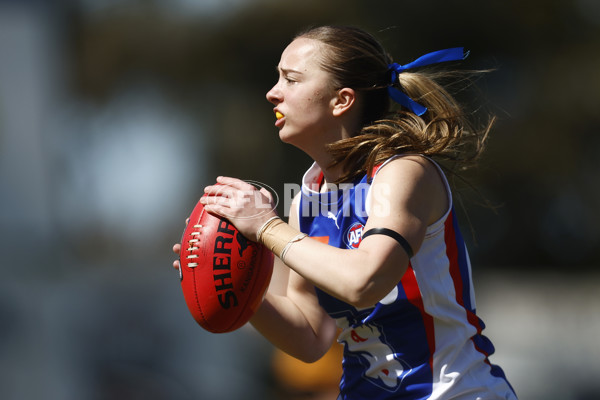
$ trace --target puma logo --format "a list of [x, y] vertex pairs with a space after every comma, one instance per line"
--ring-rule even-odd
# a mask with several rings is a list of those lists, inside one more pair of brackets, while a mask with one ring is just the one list
[[332, 219], [334, 222], [338, 230], [340, 229], [338, 224], [337, 217], [333, 212], [329, 211], [328, 210], [327, 217], [328, 219]]

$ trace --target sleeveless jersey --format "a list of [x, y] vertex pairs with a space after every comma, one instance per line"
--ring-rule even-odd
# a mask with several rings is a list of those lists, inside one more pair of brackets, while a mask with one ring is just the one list
[[[449, 198], [450, 207], [441, 219], [427, 228], [422, 246], [411, 259], [406, 272], [394, 289], [373, 307], [366, 309], [358, 309], [316, 288], [320, 304], [336, 322], [341, 331], [337, 341], [344, 345], [343, 374], [340, 384], [339, 400], [364, 399], [380, 400], [385, 399], [517, 399], [500, 368], [490, 363], [487, 357], [494, 352], [493, 344], [481, 333], [485, 324], [476, 316], [470, 261], [455, 218], [449, 185], [440, 167], [434, 163], [443, 179]], [[298, 212], [300, 230], [313, 238], [338, 248], [353, 249], [359, 246], [367, 217], [371, 179], [366, 176], [350, 184], [342, 184], [334, 191], [319, 193], [319, 187], [323, 179], [321, 170], [316, 163], [304, 174]]]

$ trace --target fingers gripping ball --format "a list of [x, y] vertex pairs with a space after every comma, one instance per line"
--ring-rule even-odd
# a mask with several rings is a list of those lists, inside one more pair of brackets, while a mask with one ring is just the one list
[[188, 223], [183, 233], [180, 256], [180, 272], [182, 289], [186, 303], [194, 319], [206, 330], [213, 333], [231, 332], [243, 326], [257, 310], [269, 285], [273, 269], [273, 254], [262, 245], [248, 240], [231, 224], [226, 220], [207, 213], [199, 201], [193, 210]]

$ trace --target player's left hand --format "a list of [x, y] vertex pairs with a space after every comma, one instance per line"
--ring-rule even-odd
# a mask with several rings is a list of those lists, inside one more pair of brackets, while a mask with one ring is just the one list
[[207, 212], [223, 217], [230, 221], [246, 238], [253, 241], [257, 241], [257, 232], [260, 228], [267, 220], [276, 215], [272, 194], [264, 188], [258, 189], [254, 186], [239, 179], [228, 177], [218, 177], [216, 185], [207, 186], [204, 190], [206, 196], [202, 196], [200, 200]]

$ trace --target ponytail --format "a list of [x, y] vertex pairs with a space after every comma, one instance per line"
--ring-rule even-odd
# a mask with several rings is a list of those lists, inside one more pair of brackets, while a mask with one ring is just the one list
[[376, 165], [397, 154], [421, 154], [435, 159], [445, 165], [450, 173], [456, 173], [474, 165], [484, 150], [487, 137], [493, 123], [493, 117], [481, 127], [474, 126], [464, 109], [442, 85], [436, 82], [436, 78], [444, 78], [456, 75], [455, 73], [440, 73], [431, 76], [421, 72], [404, 72], [399, 75], [399, 84], [403, 92], [411, 99], [428, 110], [420, 116], [409, 110], [400, 110], [389, 114], [384, 118], [364, 126], [357, 135], [330, 144], [327, 149], [333, 157], [333, 165], [343, 164], [344, 173], [340, 180], [346, 182], [368, 173]]

